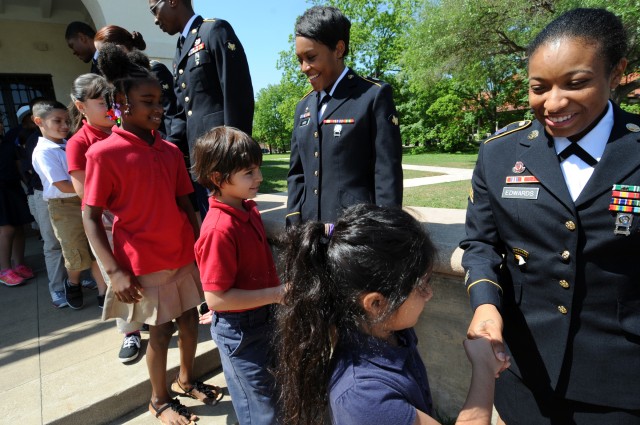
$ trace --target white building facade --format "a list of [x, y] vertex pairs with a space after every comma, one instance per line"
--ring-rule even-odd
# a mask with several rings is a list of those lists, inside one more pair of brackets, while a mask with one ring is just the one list
[[84, 21], [97, 30], [106, 25], [113, 24], [142, 34], [147, 45], [145, 54], [170, 66], [175, 49], [175, 39], [162, 32], [154, 23], [154, 19], [149, 11], [148, 2], [143, 0], [0, 0], [0, 111], [6, 131], [16, 125], [15, 112], [21, 106], [38, 96], [53, 97], [65, 104], [69, 104], [71, 83], [77, 76], [90, 71], [90, 66], [74, 56], [64, 37], [67, 24], [73, 21]]

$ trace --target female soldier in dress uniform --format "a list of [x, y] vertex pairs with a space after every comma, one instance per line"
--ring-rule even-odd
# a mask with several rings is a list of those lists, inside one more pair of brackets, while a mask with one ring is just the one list
[[468, 331], [469, 337], [490, 336], [498, 359], [510, 356], [512, 366], [501, 374], [496, 387], [495, 407], [506, 424], [640, 424], [640, 263], [635, 258], [640, 248], [640, 117], [626, 113], [609, 100], [610, 92], [618, 86], [626, 66], [627, 38], [620, 19], [604, 9], [575, 9], [564, 14], [547, 26], [528, 47], [529, 101], [537, 121], [516, 123], [482, 144], [472, 182], [472, 192], [468, 205], [463, 265], [467, 271], [466, 286], [475, 312]]
[[307, 220], [334, 221], [347, 206], [360, 203], [371, 203], [387, 206], [401, 206], [402, 199], [401, 141], [397, 114], [389, 85], [376, 80], [363, 78], [344, 65], [344, 58], [348, 54], [350, 21], [337, 8], [315, 6], [309, 9], [297, 20], [295, 30], [295, 47], [301, 70], [307, 77], [313, 89], [298, 103], [294, 118], [288, 186], [287, 225]]

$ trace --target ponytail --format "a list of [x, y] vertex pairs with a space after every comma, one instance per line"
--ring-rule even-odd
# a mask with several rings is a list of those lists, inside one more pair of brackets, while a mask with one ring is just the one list
[[322, 418], [327, 400], [326, 388], [331, 370], [329, 366], [339, 311], [336, 307], [338, 297], [327, 267], [327, 250], [329, 241], [325, 234], [325, 228], [322, 223], [312, 222], [291, 229], [286, 233], [284, 242], [289, 246], [283, 258], [285, 268], [282, 280], [287, 286], [282, 306], [279, 308], [276, 342], [276, 349], [279, 358], [278, 367], [275, 373], [281, 392], [280, 396], [284, 414], [283, 423], [292, 424], [310, 424]]

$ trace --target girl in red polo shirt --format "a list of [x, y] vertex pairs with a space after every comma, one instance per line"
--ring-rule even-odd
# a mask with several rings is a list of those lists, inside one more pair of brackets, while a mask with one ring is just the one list
[[[128, 54], [112, 44], [105, 44], [99, 54], [99, 67], [115, 88], [111, 96], [113, 109], [121, 108], [122, 128], [114, 127], [110, 137], [90, 147], [87, 153], [87, 172], [85, 184], [85, 210], [84, 221], [88, 236], [110, 279], [103, 316], [147, 323], [150, 328], [150, 337], [146, 355], [152, 389], [149, 410], [164, 423], [187, 424], [198, 418], [170, 396], [166, 381], [167, 352], [173, 329], [173, 319], [179, 327], [180, 371], [170, 388], [174, 393], [195, 398], [207, 404], [215, 404], [223, 396], [219, 388], [196, 381], [193, 375], [193, 366], [197, 342], [198, 317], [196, 307], [201, 301], [202, 295], [198, 272], [194, 263], [193, 245], [200, 229], [188, 196], [193, 189], [179, 149], [161, 138], [157, 130], [162, 120], [161, 86], [148, 69], [149, 58], [138, 52]], [[114, 214], [112, 253], [102, 224], [101, 214], [106, 207]]]
[[[80, 198], [83, 200], [86, 163], [85, 154], [91, 145], [108, 137], [111, 133], [111, 129], [114, 124], [108, 117], [105, 97], [111, 87], [104, 77], [90, 73], [81, 75], [73, 81], [71, 97], [72, 102], [69, 108], [69, 112], [72, 123], [71, 128], [73, 135], [68, 141], [65, 149], [69, 172], [74, 189]], [[91, 271], [98, 285], [98, 307], [103, 307], [106, 284], [96, 262], [93, 262]]]

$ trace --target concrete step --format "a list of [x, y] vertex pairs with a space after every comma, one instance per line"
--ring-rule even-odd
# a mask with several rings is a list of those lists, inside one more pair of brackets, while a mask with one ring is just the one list
[[[228, 393], [225, 380], [221, 369], [219, 369], [202, 377], [203, 381], [209, 384], [216, 385], [222, 388], [225, 394], [224, 398], [215, 406], [207, 406], [195, 400], [184, 397], [179, 398], [180, 402], [189, 408], [190, 411], [199, 417], [198, 425], [228, 425], [237, 424], [236, 416], [231, 403], [231, 399]], [[152, 414], [148, 412], [148, 403], [145, 404], [125, 415], [110, 422], [108, 425], [157, 425], [161, 422]]]
[[[102, 322], [101, 311], [97, 306], [96, 291], [84, 290], [85, 306], [80, 310], [52, 308], [41, 250], [41, 243], [34, 236], [27, 239], [27, 263], [34, 267], [37, 276], [19, 287], [0, 286], [0, 400], [0, 423], [41, 424], [102, 424], [111, 422], [148, 403], [151, 393], [145, 356], [149, 334], [142, 334], [141, 356], [133, 363], [123, 364], [117, 359], [123, 336], [116, 331], [115, 321]], [[208, 326], [200, 325], [195, 365], [196, 376], [206, 376], [221, 367], [217, 348], [211, 338]], [[167, 378], [170, 382], [176, 376], [179, 365], [179, 353], [176, 332], [169, 348]]]

